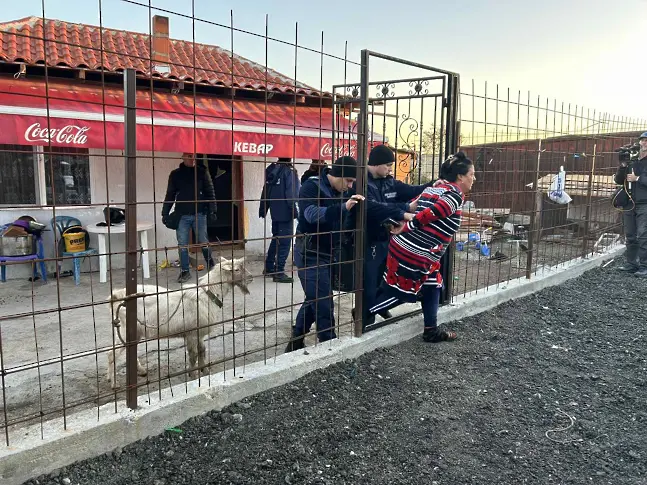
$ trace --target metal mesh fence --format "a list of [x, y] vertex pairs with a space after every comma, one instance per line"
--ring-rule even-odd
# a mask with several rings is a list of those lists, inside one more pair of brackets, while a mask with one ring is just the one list
[[[323, 32], [317, 46], [303, 45], [299, 29], [273, 37], [268, 16], [262, 32], [239, 29], [232, 12], [224, 24], [192, 7], [184, 13], [161, 9], [149, 2], [121, 1], [109, 14], [143, 19], [139, 32], [116, 30], [104, 20], [109, 10], [99, 0], [95, 22], [85, 25], [47, 18], [47, 1], [36, 16], [0, 24], [0, 223], [2, 227], [0, 345], [3, 408], [0, 424], [7, 446], [21, 427], [36, 425], [44, 437], [47, 422], [58, 417], [65, 429], [77, 410], [95, 409], [97, 417], [118, 411], [120, 405], [159, 401], [192, 388], [243, 377], [250, 362], [269, 364], [296, 341], [293, 325], [313, 326], [305, 345], [328, 345], [334, 338], [362, 334], [361, 320], [353, 321], [351, 309], [362, 311], [364, 261], [373, 251], [364, 241], [367, 210], [359, 204], [352, 219], [347, 201], [354, 177], [327, 178], [332, 160], [347, 154], [357, 159], [356, 193], [366, 194], [366, 154], [375, 145], [388, 143], [395, 157], [394, 178], [410, 185], [436, 181], [439, 164], [459, 146], [475, 162], [477, 182], [465, 208], [463, 226], [445, 267], [449, 293], [445, 300], [601, 250], [619, 240], [618, 212], [609, 209], [616, 149], [644, 128], [641, 121], [619, 119], [518, 94], [459, 89], [458, 74], [366, 51], [360, 56], [328, 48]], [[559, 204], [546, 194], [563, 165], [570, 204]], [[353, 253], [340, 258], [335, 241], [354, 236]], [[386, 62], [394, 74], [390, 80], [370, 74], [370, 67]], [[335, 284], [340, 274], [350, 272], [356, 283], [351, 289]], [[295, 235], [297, 220], [308, 220], [308, 230]], [[406, 305], [396, 311], [394, 321], [414, 310]]]

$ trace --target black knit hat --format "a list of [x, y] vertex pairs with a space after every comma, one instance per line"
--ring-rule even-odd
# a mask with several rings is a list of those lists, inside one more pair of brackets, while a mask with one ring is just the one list
[[370, 166], [375, 166], [394, 163], [395, 159], [393, 151], [389, 147], [385, 145], [376, 145], [371, 151], [369, 155], [368, 164]]
[[335, 177], [346, 178], [356, 178], [356, 172], [357, 162], [353, 157], [349, 156], [344, 156], [339, 158], [332, 164], [330, 174]]

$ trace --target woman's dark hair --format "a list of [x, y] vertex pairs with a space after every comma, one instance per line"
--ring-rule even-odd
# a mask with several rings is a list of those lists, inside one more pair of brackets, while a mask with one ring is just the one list
[[473, 162], [466, 156], [464, 152], [461, 151], [451, 156], [442, 163], [440, 170], [440, 178], [441, 178], [450, 182], [456, 182], [459, 175], [466, 175], [469, 171], [470, 167], [473, 166]]

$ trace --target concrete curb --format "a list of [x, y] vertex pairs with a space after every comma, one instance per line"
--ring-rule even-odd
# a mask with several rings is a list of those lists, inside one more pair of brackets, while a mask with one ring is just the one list
[[[420, 318], [409, 318], [399, 323], [375, 330], [358, 339], [348, 337], [309, 348], [307, 353], [296, 353], [278, 356], [269, 364], [258, 362], [247, 366], [245, 375], [234, 376], [231, 370], [210, 376], [211, 384], [206, 378], [188, 383], [186, 393], [178, 396], [180, 385], [175, 388], [173, 397], [169, 389], [162, 390], [162, 398], [151, 403], [141, 396], [139, 410], [131, 411], [122, 404], [114, 413], [114, 403], [100, 407], [98, 419], [96, 408], [80, 412], [68, 417], [68, 427], [64, 432], [62, 418], [46, 422], [41, 433], [40, 424], [20, 431], [20, 437], [14, 434], [11, 446], [0, 449], [0, 481], [5, 485], [18, 485], [30, 479], [50, 472], [75, 462], [103, 454], [141, 439], [164, 432], [166, 428], [179, 425], [190, 418], [214, 410], [218, 410], [252, 395], [291, 382], [313, 371], [347, 359], [352, 359], [379, 348], [395, 345], [421, 334]], [[560, 284], [602, 264], [618, 255], [625, 247], [621, 246], [588, 259], [579, 258], [554, 268], [547, 268], [531, 280], [522, 278], [468, 294], [439, 311], [439, 322], [444, 323], [472, 316], [491, 309], [504, 302], [529, 295], [542, 289]]]

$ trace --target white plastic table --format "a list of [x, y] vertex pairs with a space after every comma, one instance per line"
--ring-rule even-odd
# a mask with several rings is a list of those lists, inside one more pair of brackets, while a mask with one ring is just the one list
[[[125, 234], [126, 228], [125, 224], [121, 225], [105, 226], [96, 226], [96, 224], [90, 224], [85, 228], [89, 233], [98, 235], [99, 248], [100, 282], [104, 284], [107, 280], [107, 264], [108, 260], [106, 239], [108, 235], [121, 234]], [[137, 231], [139, 238], [141, 247], [143, 251], [142, 258], [143, 275], [145, 279], [150, 277], [149, 259], [148, 250], [149, 248], [147, 231], [154, 228], [154, 223], [144, 222], [137, 222]]]

